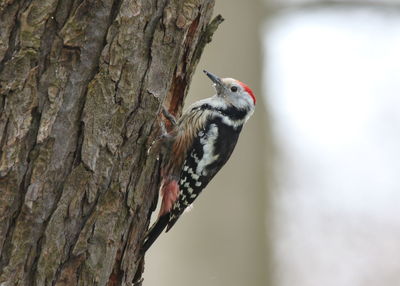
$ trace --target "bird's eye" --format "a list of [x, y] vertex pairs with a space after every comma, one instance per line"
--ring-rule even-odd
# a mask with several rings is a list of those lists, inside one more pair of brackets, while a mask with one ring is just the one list
[[232, 86], [231, 89], [232, 92], [236, 92], [238, 89], [238, 87], [236, 86]]

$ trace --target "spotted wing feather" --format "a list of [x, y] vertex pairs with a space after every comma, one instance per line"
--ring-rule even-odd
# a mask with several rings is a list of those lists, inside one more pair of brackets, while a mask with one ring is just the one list
[[241, 128], [234, 128], [223, 123], [220, 118], [215, 118], [205, 125], [207, 129], [200, 129], [196, 135], [190, 148], [189, 149], [181, 170], [179, 185], [180, 190], [178, 199], [175, 203], [170, 213], [170, 218], [167, 228], [167, 232], [174, 224], [187, 207], [191, 205], [201, 192], [227, 161], [232, 153], [236, 144]]

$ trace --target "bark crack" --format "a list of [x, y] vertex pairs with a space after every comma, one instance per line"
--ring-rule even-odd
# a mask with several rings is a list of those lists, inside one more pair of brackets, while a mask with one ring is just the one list
[[[5, 242], [3, 246], [3, 250], [2, 254], [0, 258], [0, 276], [2, 275], [4, 266], [9, 263], [11, 253], [12, 237], [13, 236], [16, 224], [16, 221], [20, 215], [24, 204], [24, 200], [27, 190], [28, 183], [26, 183], [30, 181], [31, 172], [30, 167], [30, 163], [32, 160], [32, 155], [34, 150], [36, 146], [32, 139], [27, 141], [32, 145], [28, 147], [27, 156], [27, 162], [24, 173], [23, 177], [19, 186], [19, 197], [17, 201], [18, 205], [15, 210], [12, 214], [12, 218], [5, 235]], [[36, 138], [38, 130], [38, 126], [40, 119], [40, 115], [37, 111], [37, 107], [32, 110], [32, 118], [31, 127], [27, 137]]]
[[136, 105], [128, 115], [123, 131], [123, 134], [126, 134], [127, 126], [128, 122], [130, 122], [139, 109], [142, 103], [143, 94], [146, 82], [146, 77], [148, 74], [152, 61], [152, 48], [154, 36], [157, 26], [162, 18], [163, 13], [170, 0], [164, 0], [161, 6], [157, 7], [157, 10], [153, 19], [146, 23], [144, 32], [145, 46], [149, 48], [147, 48], [147, 54], [145, 57], [148, 59], [146, 68], [144, 72], [140, 81], [140, 87], [138, 92]]
[[[3, 58], [0, 62], [0, 74], [1, 74], [4, 68], [5, 63], [9, 61], [11, 59], [15, 49], [16, 49], [16, 42], [18, 31], [20, 27], [20, 22], [18, 18], [18, 12], [16, 12], [14, 18], [14, 23], [10, 33], [8, 43], [8, 47], [5, 53]], [[1, 89], [1, 84], [0, 87]]]

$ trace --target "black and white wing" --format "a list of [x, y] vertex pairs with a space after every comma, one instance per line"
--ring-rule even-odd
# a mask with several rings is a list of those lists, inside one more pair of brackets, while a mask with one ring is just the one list
[[222, 119], [218, 117], [211, 120], [205, 124], [205, 128], [198, 131], [192, 145], [189, 149], [181, 170], [179, 185], [180, 191], [178, 199], [175, 203], [170, 213], [167, 231], [174, 225], [177, 220], [187, 207], [191, 205], [201, 192], [227, 161], [231, 155], [236, 145], [242, 127], [236, 128], [223, 123]]

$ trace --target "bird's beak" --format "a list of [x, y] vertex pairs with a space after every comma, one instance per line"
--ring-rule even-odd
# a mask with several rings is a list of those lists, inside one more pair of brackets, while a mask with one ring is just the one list
[[202, 71], [215, 83], [217, 87], [220, 86], [218, 87], [223, 87], [224, 85], [219, 77], [205, 70]]

